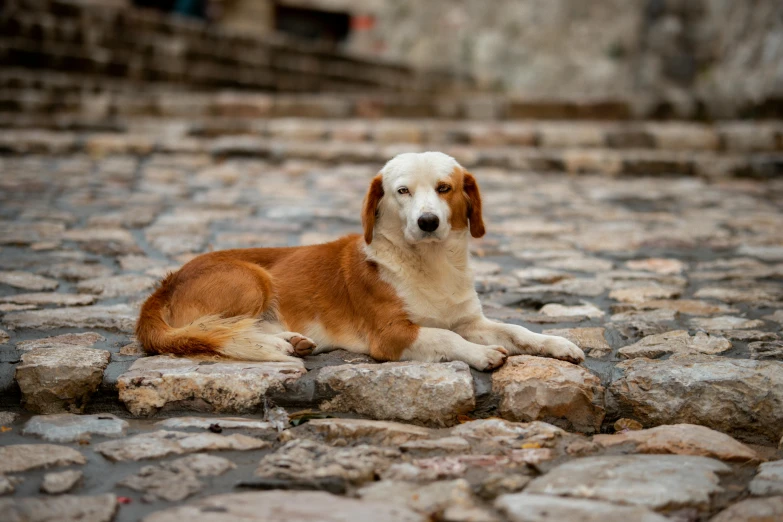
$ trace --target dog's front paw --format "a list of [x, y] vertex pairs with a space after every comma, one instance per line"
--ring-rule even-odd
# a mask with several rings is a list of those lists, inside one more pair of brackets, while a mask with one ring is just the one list
[[505, 363], [509, 354], [505, 348], [501, 346], [489, 346], [485, 347], [481, 347], [479, 356], [477, 357], [475, 361], [470, 362], [470, 365], [480, 371], [490, 371], [498, 368]]
[[583, 362], [585, 357], [583, 350], [573, 343], [565, 338], [555, 336], [551, 336], [544, 341], [540, 355], [546, 356], [576, 364]]

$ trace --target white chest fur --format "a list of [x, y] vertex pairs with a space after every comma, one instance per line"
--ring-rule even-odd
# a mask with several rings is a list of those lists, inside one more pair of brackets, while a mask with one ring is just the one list
[[449, 328], [461, 322], [467, 317], [472, 317], [481, 313], [481, 307], [474, 287], [473, 274], [470, 268], [466, 241], [460, 237], [442, 243], [421, 245], [415, 248], [400, 248], [382, 239], [372, 244], [372, 248], [367, 249], [368, 256], [379, 264], [382, 279], [392, 286], [402, 300], [412, 321], [421, 326], [441, 328]]

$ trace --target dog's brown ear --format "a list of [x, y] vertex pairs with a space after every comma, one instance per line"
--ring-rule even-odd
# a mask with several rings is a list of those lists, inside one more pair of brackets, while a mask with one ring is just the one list
[[382, 183], [382, 175], [378, 174], [372, 181], [364, 201], [362, 216], [362, 221], [364, 232], [365, 243], [370, 244], [372, 241], [377, 212], [378, 204], [384, 194]]
[[482, 214], [482, 203], [480, 191], [477, 183], [472, 174], [465, 172], [463, 182], [463, 188], [468, 200], [468, 215], [470, 232], [472, 237], [477, 238], [483, 237], [485, 233], [485, 227]]

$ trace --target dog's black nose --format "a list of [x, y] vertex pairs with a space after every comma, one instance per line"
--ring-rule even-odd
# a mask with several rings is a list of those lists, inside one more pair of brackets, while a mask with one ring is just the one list
[[439, 224], [439, 218], [435, 214], [431, 213], [424, 213], [419, 217], [418, 221], [418, 225], [420, 229], [426, 232], [433, 232], [438, 228]]

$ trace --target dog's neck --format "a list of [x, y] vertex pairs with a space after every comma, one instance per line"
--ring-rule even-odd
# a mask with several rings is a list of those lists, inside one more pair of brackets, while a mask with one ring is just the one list
[[466, 274], [470, 272], [469, 265], [469, 252], [467, 231], [452, 231], [444, 241], [438, 242], [427, 242], [412, 244], [405, 241], [401, 234], [389, 234], [377, 229], [375, 236], [370, 244], [364, 247], [368, 258], [380, 264], [393, 273], [397, 273], [403, 270], [413, 270], [425, 274], [440, 274], [454, 270]]

